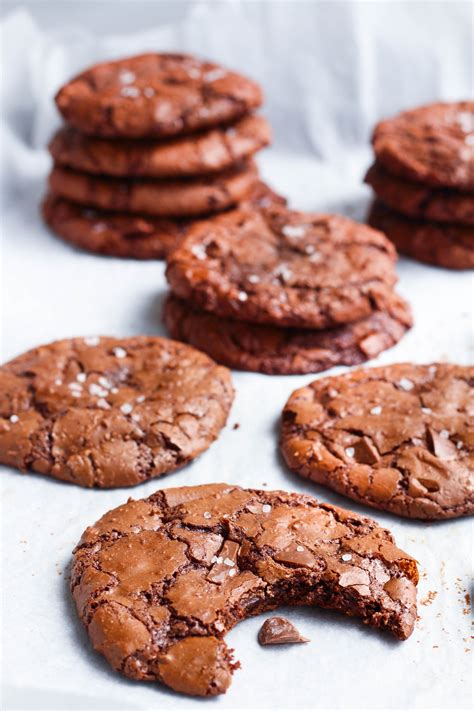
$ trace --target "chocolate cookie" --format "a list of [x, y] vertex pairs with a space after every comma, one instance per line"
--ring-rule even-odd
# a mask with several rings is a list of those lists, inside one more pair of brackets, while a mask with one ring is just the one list
[[31, 470], [83, 486], [108, 488], [133, 485], [169, 472], [187, 463], [209, 447], [225, 424], [233, 399], [233, 391], [229, 371], [194, 349], [167, 339], [142, 336], [125, 339], [95, 337], [64, 340], [36, 348], [14, 359], [0, 368], [0, 462], [24, 471]]
[[248, 163], [216, 175], [162, 181], [147, 179], [124, 179], [94, 176], [58, 167], [54, 167], [49, 177], [49, 185], [52, 192], [59, 196], [82, 205], [107, 210], [149, 214], [160, 216], [195, 216], [227, 209], [246, 197], [259, 177], [254, 163]]
[[382, 230], [394, 244], [400, 252], [422, 262], [452, 269], [474, 269], [474, 226], [468, 226], [446, 223], [439, 223], [414, 219], [403, 216], [386, 206], [377, 199], [373, 204], [368, 216], [368, 223], [377, 229]]
[[49, 149], [56, 164], [88, 173], [122, 177], [177, 177], [201, 175], [225, 170], [249, 157], [270, 143], [271, 137], [270, 126], [262, 116], [247, 116], [229, 127], [218, 128], [194, 135], [163, 141], [124, 139], [104, 139], [85, 136], [71, 127], [64, 127], [57, 132], [50, 144]]
[[274, 374], [316, 373], [338, 365], [356, 365], [375, 357], [398, 342], [412, 324], [409, 306], [399, 297], [394, 296], [392, 312], [375, 312], [361, 321], [327, 330], [312, 330], [281, 328], [267, 325], [253, 324], [221, 318], [213, 314], [195, 309], [189, 304], [172, 295], [165, 302], [163, 316], [165, 325], [172, 337], [190, 344], [205, 352], [218, 362], [235, 369]]
[[[92, 209], [79, 205], [49, 193], [43, 202], [42, 209], [43, 218], [55, 234], [77, 247], [94, 253], [125, 258], [144, 259], [162, 259], [177, 247], [194, 221], [188, 218], [173, 218], [155, 217], [148, 215], [137, 215]], [[258, 181], [251, 190], [246, 200], [255, 205], [267, 206], [274, 203], [285, 204], [285, 199], [277, 194], [263, 182]]]
[[382, 121], [375, 128], [372, 139], [374, 149], [377, 159], [389, 172], [404, 178], [434, 186], [454, 188], [466, 191], [474, 191], [474, 101], [463, 101], [454, 103], [436, 103], [403, 112], [393, 118]]
[[42, 204], [42, 212], [44, 220], [54, 232], [68, 242], [82, 249], [99, 254], [126, 258], [143, 259], [161, 259], [179, 244], [185, 235], [192, 221], [184, 218], [163, 218], [94, 210], [74, 203], [49, 193]]
[[309, 478], [359, 502], [406, 517], [431, 520], [457, 517], [474, 514], [474, 368], [446, 364], [422, 365], [398, 364], [381, 368], [362, 370], [331, 378], [320, 379], [293, 393], [283, 410], [281, 448], [288, 466], [302, 476]]
[[393, 300], [391, 288], [396, 280], [394, 266], [397, 253], [383, 235], [343, 217], [290, 211], [284, 207], [275, 207], [267, 210], [244, 209], [232, 211], [209, 222], [195, 226], [168, 261], [167, 276], [173, 292], [201, 309], [239, 320], [293, 327], [324, 328], [362, 319], [377, 310], [384, 310]]
[[226, 632], [242, 619], [285, 605], [320, 606], [361, 618], [365, 624], [386, 630], [402, 641], [412, 633], [416, 617], [416, 587], [418, 576], [415, 560], [397, 548], [391, 534], [371, 520], [317, 501], [314, 497], [277, 491], [248, 490], [225, 484], [159, 490], [147, 499], [132, 500], [104, 515], [96, 524], [86, 530], [74, 552], [71, 586], [76, 605], [95, 649], [105, 656], [113, 668], [136, 680], [158, 680], [181, 693], [203, 696], [225, 693], [237, 666], [223, 638]]
[[380, 164], [376, 163], [369, 169], [364, 181], [372, 187], [377, 196], [387, 205], [397, 211], [406, 215], [435, 221], [448, 222], [470, 225], [474, 225], [474, 195], [469, 193], [463, 193], [453, 189], [443, 188], [436, 188], [399, 178], [389, 173]]
[[188, 133], [238, 119], [262, 103], [262, 91], [256, 83], [236, 73], [227, 70], [218, 65], [183, 54], [162, 54], [150, 53], [95, 65], [71, 80], [56, 95], [57, 107], [67, 122], [82, 132], [91, 135], [110, 137], [160, 137]]

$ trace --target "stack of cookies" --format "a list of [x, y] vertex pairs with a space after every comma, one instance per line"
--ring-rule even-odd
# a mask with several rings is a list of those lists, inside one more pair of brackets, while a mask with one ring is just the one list
[[241, 201], [265, 199], [267, 188], [259, 181], [253, 155], [270, 142], [270, 127], [264, 118], [252, 113], [262, 102], [262, 91], [255, 82], [215, 64], [181, 54], [148, 54], [94, 66], [70, 81], [56, 95], [56, 104], [67, 123], [54, 137], [49, 148], [55, 163], [49, 179], [50, 192], [43, 205], [44, 218], [53, 231], [69, 242], [90, 251], [123, 257], [162, 258], [176, 245], [193, 220], [231, 208]]
[[439, 103], [404, 112], [394, 118], [380, 122], [376, 127], [372, 138], [376, 160], [367, 173], [365, 180], [373, 189], [377, 196], [369, 216], [369, 224], [385, 232], [401, 252], [423, 262], [453, 269], [474, 268], [474, 101], [465, 101], [454, 103]]
[[390, 241], [379, 232], [340, 216], [296, 212], [274, 202], [266, 207], [249, 204], [194, 226], [180, 245], [169, 257], [166, 275], [172, 291], [164, 307], [164, 321], [172, 337], [193, 345], [228, 367], [271, 374], [291, 374], [317, 372], [338, 365], [355, 365], [374, 357], [397, 342], [412, 324], [409, 306], [394, 292], [396, 251]]

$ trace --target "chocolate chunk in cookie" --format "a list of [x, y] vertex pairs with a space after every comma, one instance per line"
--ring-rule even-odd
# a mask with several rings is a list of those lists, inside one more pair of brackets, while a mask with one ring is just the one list
[[295, 644], [308, 642], [309, 640], [301, 635], [297, 629], [290, 621], [283, 617], [278, 616], [274, 616], [267, 619], [263, 624], [258, 634], [258, 641], [262, 646], [288, 644]]
[[145, 138], [177, 135], [207, 128], [238, 119], [260, 105], [262, 101], [262, 91], [255, 82], [215, 64], [182, 54], [163, 54], [150, 53], [119, 60], [98, 64], [86, 70], [62, 87], [56, 97], [57, 107], [67, 122], [83, 133], [97, 136]]
[[125, 339], [102, 337], [79, 338], [60, 341], [34, 349], [14, 359], [0, 368], [0, 462], [24, 471], [31, 470], [83, 486], [108, 488], [133, 485], [172, 471], [186, 464], [209, 447], [225, 424], [233, 399], [233, 391], [229, 371], [194, 349], [167, 339], [142, 336]]
[[204, 351], [218, 362], [231, 368], [273, 374], [315, 373], [339, 365], [353, 365], [363, 363], [396, 344], [412, 324], [410, 309], [404, 300], [394, 294], [389, 311], [378, 311], [357, 322], [326, 330], [295, 329], [235, 321], [196, 309], [190, 304], [172, 295], [167, 300], [164, 306], [163, 319], [171, 337], [188, 343]]
[[317, 501], [314, 497], [277, 491], [248, 490], [223, 483], [159, 491], [145, 500], [130, 501], [107, 514], [85, 532], [75, 551], [70, 583], [77, 608], [96, 650], [105, 656], [113, 668], [136, 680], [157, 680], [184, 694], [206, 696], [224, 693], [230, 684], [232, 673], [237, 667], [223, 638], [226, 632], [242, 619], [285, 605], [307, 605], [333, 609], [361, 619], [364, 623], [387, 631], [402, 641], [412, 633], [416, 617], [417, 566], [413, 558], [397, 548], [390, 532], [378, 526], [374, 521]]
[[389, 172], [404, 178], [429, 185], [452, 188], [474, 192], [474, 101], [464, 101], [454, 103], [438, 103], [417, 108], [401, 113], [393, 118], [382, 121], [375, 128], [372, 140], [377, 159]]
[[237, 166], [222, 173], [215, 175], [170, 180], [132, 179], [128, 180], [110, 177], [95, 176], [59, 167], [54, 167], [49, 177], [49, 185], [52, 192], [59, 196], [76, 203], [105, 210], [147, 214], [167, 217], [171, 216], [176, 217], [196, 216], [225, 210], [233, 206], [248, 195], [259, 178], [255, 165], [251, 163]]
[[405, 215], [430, 220], [470, 225], [474, 225], [474, 195], [447, 188], [436, 188], [411, 181], [407, 181], [391, 174], [376, 162], [369, 170], [364, 181], [371, 186], [377, 196], [388, 206]]
[[451, 269], [474, 269], [474, 225], [467, 226], [450, 223], [442, 223], [406, 217], [393, 210], [377, 199], [373, 204], [368, 216], [368, 223], [375, 228], [384, 232], [400, 252], [419, 261]]
[[359, 320], [378, 310], [384, 310], [392, 298], [392, 286], [396, 281], [395, 268], [396, 253], [391, 243], [380, 233], [340, 216], [295, 212], [282, 207], [273, 207], [267, 210], [244, 209], [232, 211], [209, 222], [196, 225], [168, 261], [167, 278], [174, 293], [199, 308], [222, 316], [250, 322], [302, 328], [324, 328]]
[[320, 379], [293, 393], [284, 408], [282, 420], [281, 448], [286, 462], [292, 470], [359, 502], [406, 517], [433, 520], [474, 514], [474, 368], [445, 364], [423, 365], [398, 364], [381, 368], [357, 371], [333, 378]]
[[88, 173], [120, 177], [153, 177], [158, 178], [192, 176], [223, 171], [251, 156], [270, 143], [271, 136], [270, 127], [267, 121], [261, 116], [246, 116], [231, 126], [221, 127], [194, 135], [162, 141], [123, 139], [113, 140], [89, 137], [70, 127], [64, 127], [57, 132], [50, 144], [49, 149], [56, 165]]

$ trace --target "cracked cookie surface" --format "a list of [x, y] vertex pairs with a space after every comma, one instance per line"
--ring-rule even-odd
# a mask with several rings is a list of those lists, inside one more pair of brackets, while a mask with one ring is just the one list
[[284, 207], [272, 207], [264, 210], [237, 209], [206, 223], [195, 226], [169, 260], [166, 274], [173, 293], [203, 310], [244, 321], [302, 328], [323, 328], [356, 321], [368, 316], [376, 310], [385, 310], [394, 301], [392, 287], [396, 281], [395, 269], [396, 253], [392, 245], [381, 233], [339, 216], [290, 211]]
[[163, 319], [171, 337], [190, 344], [205, 352], [218, 362], [231, 368], [273, 374], [315, 373], [339, 365], [355, 365], [375, 357], [381, 352], [395, 345], [412, 325], [411, 313], [407, 303], [399, 297], [397, 302], [394, 297], [392, 310], [375, 312], [361, 321], [331, 329], [318, 330], [282, 328], [268, 325], [246, 323], [242, 321], [234, 321], [195, 309], [186, 302], [170, 294], [163, 307]]
[[378, 198], [394, 210], [407, 216], [443, 222], [448, 222], [470, 225], [474, 225], [474, 195], [447, 188], [436, 188], [393, 176], [376, 162], [370, 168], [365, 178], [365, 182], [371, 186]]
[[359, 502], [406, 517], [433, 520], [474, 514], [474, 368], [447, 364], [420, 365], [397, 364], [391, 366], [358, 371], [337, 377], [320, 379], [294, 392], [285, 406], [282, 417], [281, 450], [290, 469]]
[[202, 176], [198, 178], [185, 178], [172, 180], [130, 179], [96, 176], [55, 166], [49, 176], [49, 185], [52, 192], [59, 196], [76, 203], [105, 210], [146, 214], [160, 216], [196, 216], [228, 209], [248, 196], [258, 179], [255, 163], [251, 162], [237, 166], [217, 175]]
[[474, 225], [462, 225], [451, 223], [439, 223], [432, 221], [406, 217], [388, 207], [381, 200], [375, 200], [371, 207], [367, 220], [370, 225], [379, 230], [383, 231], [386, 235], [395, 245], [399, 252], [422, 262], [451, 269], [474, 269]]
[[160, 137], [188, 133], [238, 119], [263, 103], [261, 88], [255, 82], [215, 64], [183, 54], [150, 53], [95, 65], [77, 76], [60, 89], [56, 96], [57, 107], [67, 122], [85, 134], [109, 137]]
[[90, 337], [64, 340], [41, 346], [21, 355], [0, 367], [0, 462], [24, 471], [31, 470], [82, 486], [107, 488], [134, 485], [174, 470], [190, 461], [208, 448], [225, 424], [233, 399], [230, 371], [217, 365], [205, 355], [188, 346], [163, 338], [141, 336], [125, 339]]
[[372, 141], [377, 160], [390, 172], [401, 177], [428, 185], [452, 188], [474, 192], [474, 101], [463, 101], [454, 103], [439, 103], [423, 106], [407, 111], [378, 123], [373, 133]]
[[122, 177], [180, 177], [206, 174], [224, 170], [252, 155], [270, 143], [271, 135], [269, 123], [261, 116], [246, 116], [231, 126], [213, 129], [199, 134], [161, 141], [139, 141], [131, 139], [116, 139], [112, 140], [89, 137], [70, 127], [64, 127], [57, 132], [50, 144], [49, 149], [55, 163], [59, 165], [88, 173]]
[[406, 639], [413, 630], [416, 617], [416, 588], [418, 573], [415, 560], [396, 547], [392, 534], [369, 519], [317, 501], [314, 497], [280, 491], [248, 490], [226, 484], [160, 490], [146, 499], [129, 502], [108, 513], [86, 531], [74, 552], [71, 587], [78, 611], [96, 650], [103, 654], [115, 669], [136, 680], [157, 680], [182, 693], [203, 696], [225, 693], [231, 681], [232, 672], [238, 667], [223, 639], [226, 632], [242, 619], [285, 605], [309, 605], [332, 609], [360, 618], [366, 624], [386, 630], [399, 639]]

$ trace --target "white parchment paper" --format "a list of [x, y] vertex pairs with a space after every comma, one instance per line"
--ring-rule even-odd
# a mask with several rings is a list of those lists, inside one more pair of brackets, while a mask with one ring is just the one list
[[[288, 473], [277, 454], [277, 429], [280, 410], [292, 390], [312, 380], [311, 376], [277, 377], [235, 372], [236, 398], [227, 427], [211, 449], [186, 469], [131, 490], [91, 491], [3, 468], [0, 474], [2, 533], [2, 680], [4, 709], [195, 709], [199, 708], [240, 709], [466, 709], [472, 705], [471, 631], [466, 594], [471, 593], [473, 527], [469, 519], [425, 525], [367, 509]], [[264, 177], [297, 208], [338, 211], [363, 220], [370, 194], [360, 181], [371, 159], [368, 140], [374, 122], [403, 108], [432, 100], [465, 98], [472, 92], [470, 3], [217, 2], [197, 4], [181, 26], [151, 27], [139, 35], [99, 37], [78, 27], [62, 27], [48, 33], [40, 32], [26, 12], [13, 13], [3, 24], [2, 139], [2, 361], [40, 343], [73, 335], [163, 333], [159, 315], [166, 288], [163, 265], [96, 257], [70, 248], [49, 234], [39, 219], [38, 208], [50, 162], [44, 147], [58, 121], [52, 100], [55, 90], [75, 72], [97, 60], [149, 50], [192, 50], [252, 75], [263, 84], [267, 95], [265, 111], [275, 127], [275, 145], [258, 159]], [[185, 699], [156, 684], [135, 683], [120, 677], [92, 650], [71, 603], [67, 580], [71, 552], [85, 527], [130, 496], [143, 498], [158, 488], [214, 481], [306, 492], [373, 517], [396, 533], [397, 543], [420, 561], [419, 620], [412, 638], [402, 644], [341, 615], [311, 609], [286, 611], [311, 644], [262, 650], [255, 639], [263, 618], [242, 622], [227, 637], [242, 664], [227, 695], [213, 700]], [[399, 264], [400, 292], [412, 303], [416, 325], [402, 342], [370, 365], [404, 361], [449, 360], [466, 364], [473, 360], [472, 275], [427, 267], [404, 259]]]

